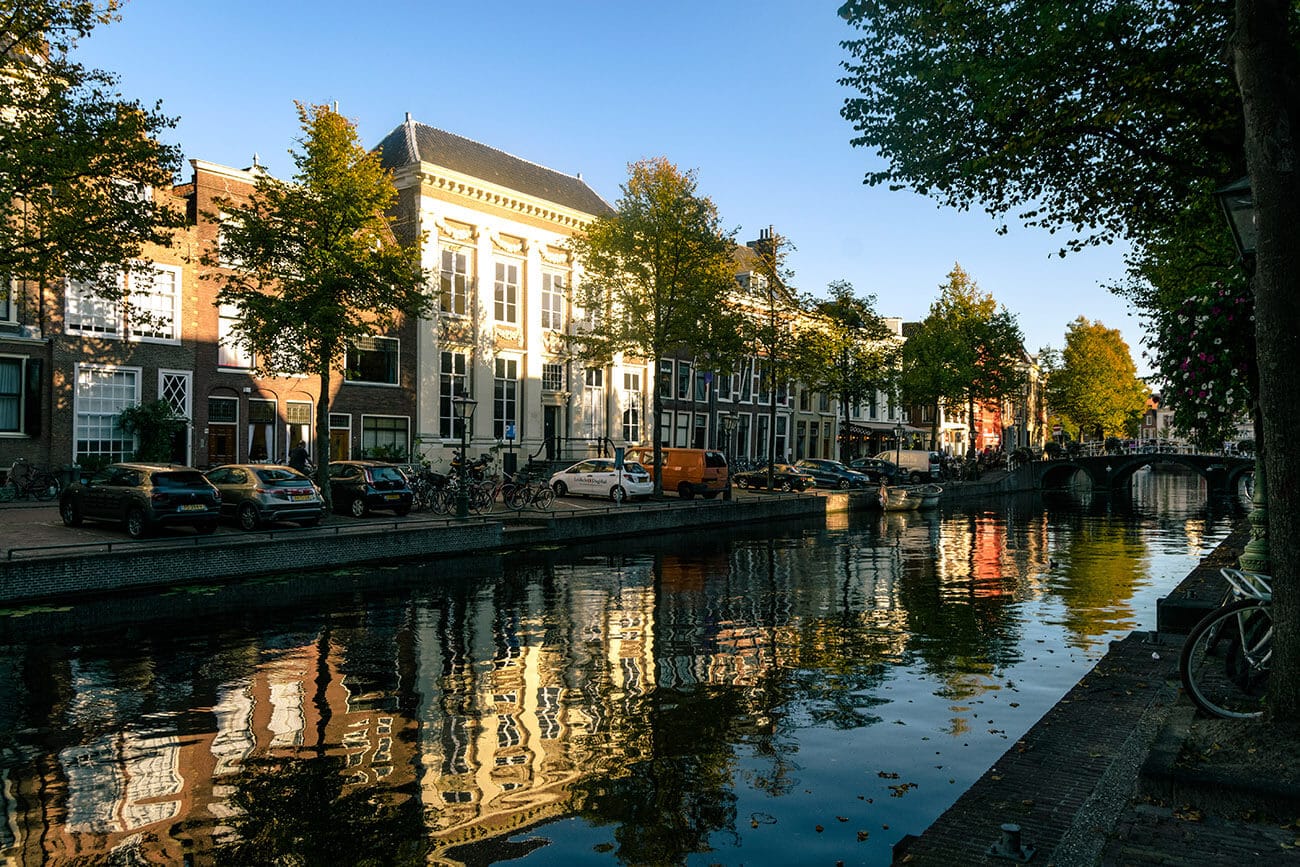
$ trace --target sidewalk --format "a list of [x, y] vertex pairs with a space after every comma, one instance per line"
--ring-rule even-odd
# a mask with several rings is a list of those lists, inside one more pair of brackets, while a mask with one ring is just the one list
[[[1195, 714], [1189, 700], [1180, 695], [1177, 668], [1181, 634], [1135, 633], [1113, 644], [1107, 655], [973, 786], [919, 837], [907, 837], [894, 848], [896, 865], [1008, 864], [994, 849], [1003, 837], [1002, 824], [1019, 825], [1021, 846], [1034, 849], [1030, 863], [1054, 865], [1159, 865], [1300, 864], [1300, 743], [1253, 722], [1207, 720]], [[1236, 533], [1206, 560], [1217, 562], [1236, 557], [1245, 535]], [[1205, 569], [1198, 567], [1179, 588], [1195, 597], [1205, 594]]]

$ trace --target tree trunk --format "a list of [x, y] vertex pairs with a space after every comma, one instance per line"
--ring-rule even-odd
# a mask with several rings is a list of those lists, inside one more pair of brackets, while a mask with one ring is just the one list
[[[656, 378], [652, 402], [653, 419], [650, 426], [653, 448], [653, 461], [652, 476], [653, 484], [652, 497], [658, 498], [663, 495], [662, 476], [662, 447], [660, 429], [663, 400], [662, 394], [663, 390], [659, 372], [656, 366], [653, 374]], [[660, 356], [656, 353], [652, 353], [651, 357], [656, 359], [655, 364]]]
[[843, 463], [847, 464], [850, 459], [850, 437], [851, 433], [850, 422], [850, 415], [849, 396], [846, 391], [840, 394], [840, 403], [843, 413], [843, 417], [841, 429], [842, 433], [840, 439], [840, 459]]
[[329, 427], [331, 376], [331, 370], [328, 353], [322, 352], [322, 358], [318, 359], [319, 385], [319, 396], [316, 404], [315, 471], [315, 480], [326, 506], [327, 513], [332, 511], [332, 499], [328, 477], [328, 467], [330, 459], [329, 434]]
[[1267, 481], [1269, 549], [1273, 575], [1275, 635], [1268, 701], [1269, 716], [1275, 723], [1295, 725], [1300, 716], [1300, 593], [1295, 582], [1300, 551], [1300, 458], [1289, 438], [1300, 428], [1300, 381], [1293, 375], [1300, 363], [1300, 338], [1294, 326], [1300, 319], [1300, 248], [1295, 244], [1296, 227], [1300, 225], [1300, 157], [1293, 138], [1300, 133], [1300, 96], [1294, 50], [1288, 28], [1288, 0], [1237, 0], [1233, 55], [1245, 113], [1247, 166], [1251, 177], [1258, 236], [1254, 283], [1260, 398], [1264, 423], [1263, 456]]

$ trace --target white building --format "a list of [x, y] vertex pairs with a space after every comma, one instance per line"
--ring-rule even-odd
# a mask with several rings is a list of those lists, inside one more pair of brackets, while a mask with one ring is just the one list
[[472, 454], [497, 446], [513, 447], [516, 457], [575, 458], [612, 446], [642, 443], [648, 437], [644, 422], [650, 378], [645, 361], [618, 358], [603, 368], [586, 368], [570, 358], [565, 341], [582, 313], [571, 305], [571, 288], [580, 277], [580, 267], [567, 250], [567, 240], [596, 216], [611, 213], [611, 207], [578, 176], [567, 175], [408, 118], [379, 143], [384, 166], [393, 171], [400, 199], [398, 232], [408, 240], [423, 234], [423, 265], [438, 276], [439, 300], [436, 312], [417, 329], [418, 366], [414, 452], [435, 460], [449, 458], [461, 435], [453, 416], [451, 398], [462, 389], [478, 401], [469, 436]]

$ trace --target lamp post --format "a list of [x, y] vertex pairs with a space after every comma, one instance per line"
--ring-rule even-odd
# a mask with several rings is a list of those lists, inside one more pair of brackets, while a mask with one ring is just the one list
[[462, 393], [459, 393], [451, 399], [454, 418], [460, 421], [460, 440], [461, 444], [458, 480], [457, 518], [467, 518], [469, 514], [468, 481], [467, 429], [472, 420], [473, 414], [477, 404], [476, 400]]
[[895, 425], [894, 431], [896, 443], [896, 458], [895, 463], [896, 467], [896, 471], [901, 477], [901, 439], [904, 431], [901, 422]]
[[[1241, 569], [1269, 574], [1271, 567], [1267, 535], [1267, 503], [1263, 449], [1263, 421], [1256, 394], [1254, 422], [1256, 444], [1254, 473], [1255, 481], [1248, 521], [1251, 527], [1250, 539], [1244, 547], [1239, 559]], [[1257, 234], [1255, 211], [1250, 180], [1247, 176], [1216, 190], [1215, 194], [1228, 222], [1245, 271], [1249, 280], [1253, 282]]]
[[730, 501], [732, 497], [730, 456], [731, 454], [731, 435], [734, 419], [732, 415], [728, 413], [721, 416], [719, 420], [722, 436], [722, 447], [724, 459], [727, 464], [727, 476], [723, 493], [723, 501]]

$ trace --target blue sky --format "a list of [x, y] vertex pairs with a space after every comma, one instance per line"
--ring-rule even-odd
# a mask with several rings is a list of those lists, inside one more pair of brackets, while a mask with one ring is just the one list
[[287, 177], [298, 127], [293, 102], [333, 103], [357, 124], [362, 141], [373, 146], [410, 112], [416, 119], [584, 179], [611, 204], [618, 198], [628, 163], [660, 154], [697, 173], [700, 192], [712, 198], [739, 241], [752, 240], [770, 223], [797, 247], [789, 259], [799, 289], [821, 295], [831, 280], [847, 279], [860, 294], [875, 294], [880, 314], [922, 319], [955, 261], [1018, 317], [1031, 352], [1048, 343], [1060, 349], [1067, 324], [1081, 315], [1121, 330], [1142, 373], [1139, 319], [1102, 285], [1122, 276], [1122, 249], [1110, 246], [1058, 259], [1058, 238], [1018, 227], [1001, 237], [987, 215], [939, 208], [931, 199], [861, 184], [876, 156], [849, 144], [854, 131], [838, 114], [850, 91], [837, 83], [850, 27], [836, 16], [836, 0], [660, 0], [656, 2], [445, 3], [393, 0], [373, 5], [335, 0], [128, 0], [120, 22], [96, 30], [78, 49], [82, 61], [120, 74], [122, 91], [181, 117], [172, 137], [190, 158], [247, 167], [255, 151], [273, 173]]

